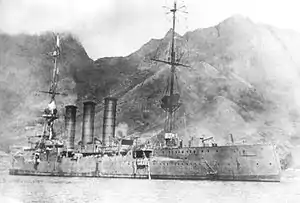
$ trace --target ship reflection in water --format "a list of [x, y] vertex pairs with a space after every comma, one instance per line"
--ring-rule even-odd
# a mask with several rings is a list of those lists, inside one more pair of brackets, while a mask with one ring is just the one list
[[[300, 172], [298, 172], [297, 178], [293, 177], [285, 178], [279, 183], [254, 182], [208, 181], [184, 181], [162, 180], [158, 181], [123, 179], [105, 179], [83, 178], [38, 177], [26, 176], [6, 176], [0, 177], [0, 202], [42, 202], [49, 203], [76, 202], [80, 203], [87, 202], [144, 202], [193, 202], [196, 200], [203, 203], [208, 202], [212, 203], [217, 202], [228, 203], [237, 202], [266, 203], [270, 202], [291, 203], [298, 203], [300, 198], [300, 193], [298, 189], [300, 186]], [[7, 199], [13, 199], [13, 201], [3, 201]]]

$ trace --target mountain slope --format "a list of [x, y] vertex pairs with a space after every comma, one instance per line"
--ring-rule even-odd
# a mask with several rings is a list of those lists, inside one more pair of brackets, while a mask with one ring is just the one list
[[[284, 36], [284, 32], [280, 31], [277, 37], [274, 37], [275, 28], [263, 25], [257, 25], [253, 23], [248, 19], [236, 15], [235, 17], [228, 19], [218, 25], [218, 30], [214, 27], [205, 29], [200, 29], [186, 34], [177, 40], [177, 44], [187, 42], [187, 46], [180, 48], [188, 55], [183, 57], [182, 61], [191, 64], [192, 68], [189, 70], [179, 67], [178, 69], [179, 85], [181, 88], [184, 104], [183, 109], [187, 110], [186, 114], [190, 114], [196, 109], [197, 113], [187, 120], [195, 125], [207, 124], [207, 122], [212, 123], [210, 129], [219, 137], [223, 139], [228, 133], [237, 129], [237, 127], [229, 127], [227, 117], [237, 117], [241, 127], [241, 131], [252, 132], [262, 126], [272, 126], [282, 128], [286, 135], [282, 139], [294, 136], [298, 127], [299, 120], [298, 113], [299, 102], [298, 97], [299, 87], [299, 64], [291, 59], [293, 48], [289, 48], [291, 44], [285, 44], [282, 40], [278, 40], [280, 34]], [[217, 109], [227, 109], [231, 112], [230, 115], [220, 114], [221, 118], [218, 121], [214, 120], [219, 115], [211, 113]], [[137, 89], [130, 98], [144, 98]], [[296, 43], [300, 41], [299, 35], [294, 34], [293, 38]], [[217, 97], [225, 98], [223, 102], [214, 102]], [[233, 103], [235, 108], [228, 107], [227, 103]], [[156, 85], [163, 87], [164, 84], [158, 85], [161, 81], [155, 81]], [[216, 130], [216, 125], [220, 126], [219, 130]], [[165, 57], [163, 50], [161, 56]], [[154, 67], [157, 71], [161, 68]], [[136, 110], [135, 105], [130, 105]], [[159, 100], [159, 97], [153, 100]], [[248, 126], [249, 130], [244, 127]], [[155, 111], [156, 107], [152, 109]], [[224, 130], [225, 127], [229, 129]]]
[[[189, 32], [182, 36], [177, 35], [176, 43], [179, 47], [179, 53], [184, 53], [181, 62], [190, 64], [191, 68], [178, 67], [177, 72], [179, 87], [182, 98], [183, 104], [177, 115], [178, 132], [180, 136], [185, 136], [184, 130], [183, 113], [187, 113], [187, 127], [186, 131], [197, 136], [206, 136], [213, 135], [216, 141], [222, 144], [229, 143], [229, 133], [233, 134], [237, 142], [245, 141], [249, 143], [268, 142], [285, 145], [286, 141], [292, 141], [299, 144], [299, 93], [299, 61], [295, 59], [297, 55], [295, 44], [300, 44], [300, 35], [291, 31], [281, 30], [265, 25], [255, 24], [248, 19], [240, 16], [234, 16], [214, 27]], [[164, 59], [168, 58], [169, 45], [168, 41], [170, 36], [168, 32], [163, 39], [152, 40], [136, 52], [121, 60], [136, 61], [135, 67], [143, 74], [146, 70], [151, 74], [140, 76], [142, 83], [134, 82], [133, 89], [120, 97], [118, 119], [118, 123], [126, 123], [129, 127], [129, 133], [138, 131], [145, 136], [153, 135], [150, 131], [157, 132], [163, 127], [165, 113], [159, 108], [159, 101], [162, 97], [166, 82], [169, 67], [158, 63], [150, 65], [143, 58], [157, 57]], [[97, 115], [97, 136], [101, 136], [102, 118], [101, 110]], [[142, 105], [147, 105], [151, 113], [145, 118], [141, 110]], [[107, 65], [107, 70], [113, 66]]]
[[[38, 90], [49, 90], [53, 66], [53, 62], [50, 55], [53, 50], [55, 41], [53, 35], [49, 33], [41, 35], [30, 36], [21, 34], [12, 36], [1, 33], [0, 36], [0, 84], [1, 82], [0, 91], [1, 98], [0, 107], [0, 136], [3, 147], [7, 147], [7, 143], [15, 143], [16, 139], [25, 141], [27, 134], [35, 133], [35, 131], [30, 130], [30, 126], [35, 127], [39, 120], [38, 117], [49, 101], [49, 95], [38, 94]], [[88, 69], [92, 66], [94, 66], [93, 62], [87, 55], [83, 48], [73, 36], [69, 34], [63, 34], [62, 39], [63, 43], [62, 48], [62, 54], [60, 66], [60, 79], [59, 90], [68, 94], [68, 97], [58, 97], [58, 103], [76, 102], [77, 96], [75, 89], [76, 84], [73, 77], [76, 73], [82, 69]]]
[[[255, 24], [248, 19], [240, 16], [234, 16], [213, 27], [187, 32], [184, 36], [176, 35], [176, 46], [177, 56], [184, 63], [189, 64], [191, 68], [177, 67], [178, 84], [175, 86], [181, 95], [182, 105], [177, 115], [176, 121], [178, 134], [182, 137], [191, 135], [198, 136], [214, 136], [216, 141], [223, 145], [229, 142], [229, 133], [233, 134], [237, 142], [246, 141], [250, 143], [265, 141], [271, 141], [278, 144], [287, 142], [300, 143], [298, 134], [299, 130], [300, 81], [299, 69], [300, 61], [297, 56], [297, 48], [300, 43], [300, 34], [290, 31], [277, 29], [266, 25]], [[152, 39], [138, 50], [127, 57], [115, 57], [103, 58], [93, 61], [88, 57], [80, 43], [70, 35], [64, 35], [63, 42], [63, 64], [61, 68], [60, 89], [68, 93], [69, 97], [58, 97], [58, 104], [73, 103], [77, 101], [78, 108], [77, 141], [81, 136], [81, 125], [82, 101], [86, 99], [94, 99], [98, 102], [95, 124], [95, 133], [97, 137], [101, 137], [102, 129], [103, 98], [108, 95], [116, 96], [119, 100], [118, 107], [117, 123], [120, 128], [128, 130], [128, 134], [137, 133], [144, 137], [148, 137], [159, 134], [163, 128], [165, 118], [165, 114], [160, 107], [160, 102], [167, 84], [168, 75], [170, 70], [168, 66], [160, 63], [149, 62], [152, 57], [168, 60], [170, 47], [171, 30], [161, 39]], [[1, 93], [0, 112], [1, 116], [0, 133], [2, 140], [20, 138], [35, 131], [30, 130], [24, 131], [25, 126], [35, 125], [41, 109], [45, 107], [48, 101], [45, 95], [34, 96], [33, 92], [48, 89], [52, 65], [52, 61], [44, 53], [52, 52], [53, 40], [52, 35], [30, 36], [23, 35], [11, 36], [1, 34], [0, 61], [0, 89]], [[151, 111], [145, 115], [142, 110], [145, 106]], [[186, 130], [184, 119], [186, 113]]]

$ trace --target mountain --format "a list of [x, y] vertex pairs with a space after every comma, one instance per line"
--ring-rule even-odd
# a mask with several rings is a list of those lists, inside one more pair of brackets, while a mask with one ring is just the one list
[[[221, 144], [230, 143], [229, 134], [232, 133], [236, 142], [256, 143], [261, 142], [272, 142], [278, 144], [280, 153], [286, 155], [286, 151], [291, 147], [290, 143], [299, 145], [299, 85], [299, 68], [300, 62], [297, 58], [297, 48], [300, 43], [300, 35], [294, 31], [278, 29], [267, 25], [256, 24], [247, 18], [240, 16], [234, 16], [213, 27], [191, 31], [182, 36], [177, 35], [176, 43], [178, 47], [179, 56], [184, 53], [181, 59], [182, 63], [190, 64], [191, 68], [177, 67], [178, 84], [183, 104], [177, 115], [177, 131], [180, 136], [190, 135], [203, 136], [213, 135], [216, 141]], [[119, 98], [119, 104], [118, 123], [128, 124], [129, 132], [139, 131], [142, 137], [156, 135], [163, 126], [165, 113], [159, 108], [159, 102], [163, 94], [169, 69], [165, 64], [150, 64], [144, 60], [153, 56], [167, 60], [169, 48], [170, 30], [163, 39], [153, 39], [136, 52], [126, 57], [115, 59], [114, 65], [106, 65], [107, 69], [118, 67], [123, 70], [121, 64], [132, 62], [136, 62], [131, 68], [127, 77], [135, 71], [145, 74], [139, 76], [140, 81], [136, 81], [124, 95]], [[151, 113], [145, 118], [141, 110], [141, 105], [148, 105]], [[100, 136], [102, 123], [98, 122], [96, 134]], [[186, 112], [187, 129], [182, 130], [184, 126], [183, 117]], [[99, 110], [97, 121], [101, 121], [102, 115]]]
[[[233, 134], [235, 141], [253, 143], [269, 141], [280, 145], [279, 150], [282, 156], [286, 156], [288, 150], [292, 145], [299, 145], [300, 97], [299, 67], [300, 61], [297, 56], [297, 48], [300, 44], [300, 34], [293, 31], [278, 29], [267, 25], [257, 24], [242, 16], [234, 16], [212, 27], [187, 32], [182, 36], [176, 34], [177, 57], [181, 58], [180, 63], [189, 64], [191, 68], [177, 67], [178, 84], [176, 83], [177, 90], [181, 95], [182, 106], [177, 114], [176, 122], [178, 135], [185, 138], [190, 135], [201, 136], [212, 136], [220, 144], [225, 144], [229, 142], [229, 133]], [[75, 37], [66, 33], [63, 38], [63, 64], [61, 68], [60, 89], [70, 95], [57, 98], [60, 105], [77, 102], [78, 108], [77, 142], [81, 136], [81, 122], [82, 101], [86, 99], [94, 99], [98, 102], [95, 124], [95, 135], [100, 138], [102, 133], [103, 98], [109, 94], [118, 97], [117, 131], [140, 134], [142, 138], [149, 138], [154, 135], [153, 140], [159, 138], [165, 119], [165, 114], [161, 109], [159, 103], [167, 84], [167, 80], [170, 69], [167, 65], [149, 61], [153, 57], [167, 60], [169, 55], [171, 31], [170, 29], [162, 39], [152, 39], [135, 52], [125, 57], [111, 57], [103, 58], [93, 61], [88, 57], [82, 46]], [[37, 117], [48, 101], [46, 95], [37, 96], [31, 93], [49, 88], [49, 80], [51, 72], [52, 62], [44, 53], [50, 52], [53, 45], [53, 37], [48, 33], [39, 36], [16, 35], [12, 36], [1, 34], [0, 43], [1, 62], [0, 66], [1, 96], [0, 108], [1, 117], [0, 136], [3, 141], [12, 143], [20, 139], [24, 140], [24, 135], [32, 133], [30, 129], [25, 132], [24, 127], [33, 126], [37, 123]], [[145, 115], [141, 109], [146, 106], [151, 112]]]
[[[176, 45], [180, 44], [180, 53], [186, 53], [180, 60], [184, 63], [190, 64], [191, 68], [178, 67], [177, 72], [179, 86], [182, 97], [183, 105], [178, 115], [180, 121], [184, 111], [187, 115], [187, 122], [189, 127], [200, 126], [199, 130], [209, 131], [221, 142], [228, 142], [228, 133], [232, 133], [239, 139], [251, 136], [256, 141], [274, 136], [269, 134], [273, 134], [277, 141], [283, 142], [289, 139], [298, 139], [297, 133], [299, 121], [299, 99], [298, 95], [299, 85], [299, 63], [296, 59], [296, 44], [300, 42], [300, 37], [296, 32], [281, 30], [265, 25], [255, 24], [248, 19], [240, 16], [234, 16], [211, 28], [199, 29], [181, 36], [177, 35]], [[114, 58], [115, 62], [105, 64], [106, 70], [117, 69], [129, 73], [124, 75], [118, 75], [117, 78], [125, 80], [134, 73], [139, 72], [139, 81], [133, 81], [129, 91], [120, 98], [118, 121], [127, 123], [130, 128], [140, 128], [143, 132], [156, 127], [161, 127], [164, 112], [160, 110], [158, 103], [162, 96], [162, 92], [166, 85], [166, 80], [169, 68], [162, 64], [154, 64], [150, 65], [144, 61], [144, 57], [154, 56], [166, 59], [168, 52], [170, 35], [168, 33], [163, 39], [150, 41], [138, 51], [126, 57], [120, 58]], [[153, 116], [144, 120], [139, 106], [147, 101], [151, 104], [151, 112]], [[95, 65], [100, 69], [104, 66], [99, 65]], [[119, 79], [116, 85], [122, 83]]]
[[[34, 129], [40, 120], [39, 117], [48, 101], [48, 95], [41, 94], [37, 93], [42, 90], [49, 90], [50, 82], [53, 66], [53, 62], [49, 52], [53, 52], [54, 42], [54, 36], [50, 33], [45, 33], [39, 36], [35, 35], [31, 36], [23, 34], [10, 36], [4, 33], [0, 33], [0, 84], [0, 116], [0, 129], [1, 147], [7, 148], [9, 144], [26, 141], [26, 135], [36, 133]], [[88, 57], [83, 47], [79, 44], [77, 39], [70, 34], [65, 33], [62, 38], [65, 43], [62, 46], [62, 63], [60, 67], [60, 89], [70, 96], [58, 98], [59, 103], [76, 102], [77, 98], [76, 85], [74, 77], [81, 69], [89, 69], [94, 66], [94, 62]]]

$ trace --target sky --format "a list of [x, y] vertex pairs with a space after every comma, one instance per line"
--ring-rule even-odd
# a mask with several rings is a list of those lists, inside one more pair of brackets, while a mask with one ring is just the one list
[[[65, 31], [73, 33], [78, 38], [85, 48], [88, 54], [93, 60], [101, 57], [120, 56], [126, 56], [137, 50], [144, 44], [153, 38], [162, 38], [171, 27], [171, 14], [165, 14], [169, 11], [162, 6], [172, 7], [174, 0], [0, 0], [0, 31], [12, 34], [24, 33], [37, 34], [47, 31], [61, 32]], [[298, 0], [177, 0], [178, 7], [186, 6], [185, 10], [188, 14], [180, 12], [178, 18], [178, 24], [176, 32], [183, 34], [188, 31], [213, 26], [233, 15], [240, 14], [251, 19], [254, 22], [267, 24], [282, 28], [292, 29], [300, 32], [300, 13]]]

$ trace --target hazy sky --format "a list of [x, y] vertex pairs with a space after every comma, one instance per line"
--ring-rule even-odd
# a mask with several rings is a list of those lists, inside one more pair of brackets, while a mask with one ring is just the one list
[[[89, 56], [94, 59], [106, 56], [125, 56], [140, 48], [141, 46], [152, 38], [159, 38], [163, 37], [171, 26], [171, 15], [166, 15], [167, 9], [162, 8], [162, 6], [172, 6], [173, 0], [0, 0], [0, 31], [14, 34], [21, 32], [38, 33], [49, 30], [56, 31], [70, 31], [77, 35], [84, 46]], [[297, 3], [298, 0], [177, 0], [179, 5], [185, 5], [189, 14], [180, 14], [179, 19], [179, 24], [177, 32], [181, 34], [189, 30], [212, 26], [235, 14], [240, 14], [247, 16], [255, 22], [261, 22], [276, 26], [280, 28], [289, 28], [300, 32], [300, 2]]]

